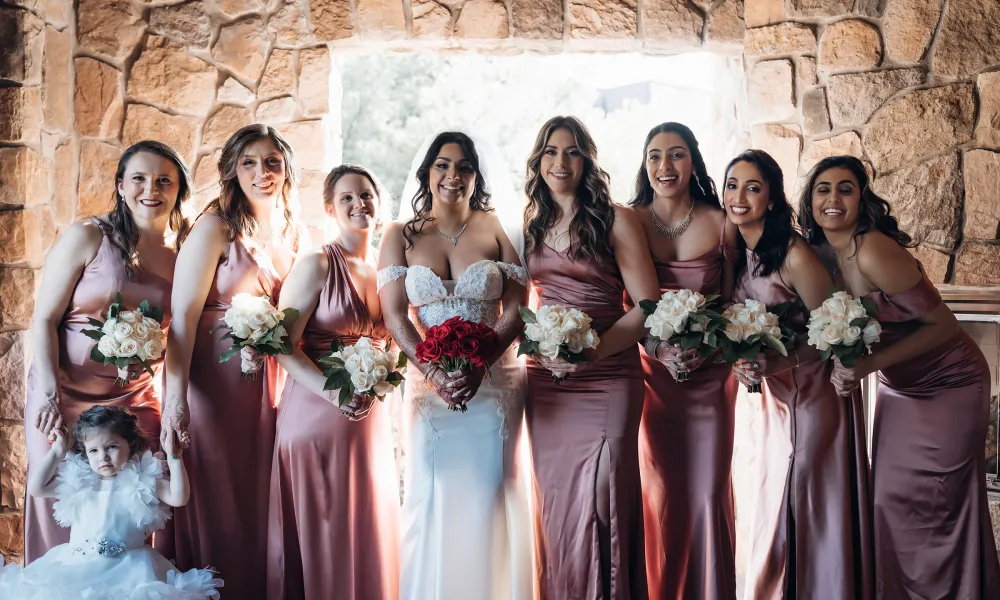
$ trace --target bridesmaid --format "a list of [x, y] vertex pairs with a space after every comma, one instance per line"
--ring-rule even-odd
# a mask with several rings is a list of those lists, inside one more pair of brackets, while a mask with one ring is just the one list
[[851, 156], [825, 158], [810, 172], [798, 222], [812, 244], [829, 250], [835, 261], [835, 273], [853, 296], [870, 298], [876, 305], [883, 332], [873, 354], [861, 358], [851, 370], [836, 364], [832, 382], [845, 397], [857, 389], [864, 376], [878, 372], [879, 380], [872, 445], [872, 484], [875, 557], [875, 587], [878, 598], [958, 598], [979, 599], [1000, 597], [1000, 569], [987, 507], [984, 455], [991, 387], [988, 364], [975, 342], [960, 327], [919, 264], [907, 251], [912, 239], [900, 230], [887, 202], [871, 190], [864, 164]]
[[[639, 433], [639, 454], [642, 485], [646, 564], [650, 598], [731, 599], [736, 597], [735, 551], [735, 521], [731, 471], [734, 436], [734, 414], [737, 386], [725, 364], [706, 363], [694, 350], [683, 354], [679, 348], [646, 336], [641, 354], [646, 387]], [[713, 181], [709, 176], [695, 136], [688, 127], [678, 123], [664, 123], [653, 128], [645, 139], [643, 161], [635, 182], [635, 196], [630, 202], [646, 233], [661, 291], [688, 289], [707, 295], [720, 295], [728, 302], [733, 288], [733, 262], [735, 258], [735, 227], [728, 225]], [[689, 374], [689, 380], [677, 382], [677, 372], [683, 370]]]
[[389, 410], [358, 395], [342, 412], [337, 403], [339, 390], [324, 391], [325, 378], [315, 360], [329, 353], [335, 338], [350, 346], [364, 335], [384, 349], [389, 337], [382, 323], [376, 287], [376, 269], [370, 244], [383, 198], [374, 176], [361, 166], [341, 165], [329, 172], [324, 185], [324, 204], [327, 214], [336, 220], [340, 233], [334, 241], [297, 259], [285, 282], [280, 307], [298, 309], [299, 317], [288, 332], [295, 352], [277, 357], [290, 376], [279, 403], [268, 529], [268, 600], [308, 600], [347, 599], [394, 600], [398, 597], [398, 526], [399, 492], [396, 484]]
[[[164, 310], [164, 328], [169, 324], [171, 282], [177, 248], [189, 229], [181, 207], [190, 195], [191, 179], [187, 165], [174, 150], [157, 141], [142, 141], [128, 148], [120, 158], [115, 176], [114, 208], [108, 214], [71, 225], [48, 253], [36, 304], [33, 325], [34, 362], [29, 370], [25, 428], [29, 472], [49, 450], [49, 435], [55, 428], [70, 432], [82, 411], [96, 405], [126, 406], [135, 413], [145, 434], [155, 440], [159, 431], [160, 397], [153, 384], [154, 378], [140, 368], [130, 367], [125, 387], [116, 386], [117, 369], [89, 360], [95, 342], [81, 332], [91, 328], [87, 318], [105, 319], [108, 307], [118, 291], [129, 308], [136, 308], [144, 300]], [[30, 563], [55, 546], [69, 541], [69, 529], [57, 525], [53, 518], [52, 501], [28, 496], [25, 502], [25, 564]], [[155, 360], [151, 366], [158, 372], [162, 361]]]
[[[653, 267], [644, 233], [634, 213], [611, 202], [608, 175], [596, 163], [596, 147], [586, 127], [575, 117], [554, 117], [542, 126], [527, 164], [526, 261], [542, 305], [555, 304], [577, 308], [589, 315], [602, 341], [586, 365], [541, 358], [528, 365], [526, 417], [531, 444], [536, 488], [536, 542], [541, 598], [552, 600], [647, 598], [637, 440], [643, 397], [643, 383], [637, 343], [643, 333], [644, 318], [639, 310], [625, 311], [622, 302], [624, 292], [640, 300], [658, 298]], [[569, 374], [569, 378], [557, 386], [553, 374]]]
[[241, 128], [225, 144], [218, 164], [222, 188], [220, 196], [206, 206], [177, 257], [171, 307], [176, 317], [168, 341], [165, 400], [160, 441], [169, 453], [190, 433], [190, 451], [184, 454], [193, 490], [188, 505], [176, 510], [165, 531], [155, 537], [156, 548], [186, 571], [188, 565], [211, 565], [227, 580], [226, 597], [250, 600], [265, 597], [268, 499], [277, 403], [283, 373], [273, 359], [245, 355], [264, 364], [254, 379], [242, 376], [239, 359], [220, 364], [219, 356], [232, 345], [230, 341], [219, 342], [220, 333], [212, 334], [235, 294], [247, 293], [277, 300], [281, 283], [291, 266], [298, 248], [307, 241], [292, 214], [291, 193], [294, 185], [291, 148], [272, 127], [258, 124]]
[[809, 311], [818, 308], [829, 296], [834, 284], [817, 256], [800, 236], [793, 232], [792, 210], [785, 196], [782, 171], [772, 157], [762, 150], [749, 150], [734, 158], [727, 167], [723, 196], [729, 219], [739, 227], [738, 245], [745, 250], [733, 301], [758, 300], [769, 306], [788, 302], [793, 303], [784, 323], [795, 332], [798, 341], [786, 358], [770, 350], [751, 360], [742, 359], [732, 368], [737, 379], [746, 385], [763, 380], [761, 429], [757, 457], [756, 503], [752, 523], [745, 596], [749, 600], [777, 598], [833, 598], [847, 600], [866, 600], [873, 597], [873, 566], [864, 411], [860, 393], [842, 400], [831, 383], [832, 361], [820, 361], [817, 349], [805, 343]]

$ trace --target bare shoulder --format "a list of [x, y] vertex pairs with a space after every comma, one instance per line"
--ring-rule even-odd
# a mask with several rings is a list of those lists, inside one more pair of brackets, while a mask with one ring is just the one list
[[73, 223], [64, 231], [60, 237], [60, 245], [67, 249], [77, 252], [87, 253], [88, 252], [96, 253], [100, 246], [103, 238], [103, 233], [100, 227], [92, 221], [89, 219]]
[[329, 261], [324, 247], [314, 247], [306, 251], [296, 259], [293, 269], [298, 275], [312, 279], [325, 279], [329, 268]]
[[393, 245], [401, 245], [404, 239], [403, 234], [405, 224], [400, 222], [391, 222], [384, 226], [380, 243], [380, 246]]
[[860, 272], [872, 285], [889, 294], [905, 291], [918, 283], [922, 276], [915, 258], [894, 240], [879, 231], [871, 231], [859, 236], [857, 242], [857, 265]]
[[228, 241], [230, 234], [230, 229], [226, 222], [217, 214], [213, 212], [206, 212], [199, 215], [194, 224], [189, 235], [189, 239], [196, 236], [200, 239], [220, 238]]
[[635, 230], [642, 231], [642, 227], [639, 217], [635, 211], [629, 207], [617, 204], [613, 204], [615, 219], [613, 230], [620, 235], [628, 235]]

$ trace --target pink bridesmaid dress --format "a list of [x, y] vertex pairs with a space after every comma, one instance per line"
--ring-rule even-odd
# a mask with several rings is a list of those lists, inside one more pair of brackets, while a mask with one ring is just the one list
[[[154, 378], [144, 371], [138, 379], [126, 382], [124, 387], [116, 386], [117, 368], [90, 361], [90, 352], [97, 342], [82, 333], [83, 329], [92, 329], [87, 318], [106, 320], [108, 306], [114, 301], [116, 292], [120, 292], [127, 308], [136, 308], [144, 300], [164, 310], [164, 329], [169, 323], [171, 283], [150, 272], [136, 270], [131, 278], [127, 276], [121, 251], [110, 241], [108, 226], [93, 218], [92, 223], [101, 229], [103, 236], [97, 255], [85, 268], [71, 296], [67, 310], [57, 330], [59, 353], [58, 383], [65, 426], [71, 430], [82, 412], [96, 405], [110, 405], [126, 407], [138, 416], [141, 429], [156, 449], [159, 440], [160, 396], [154, 385]], [[55, 546], [69, 541], [69, 529], [57, 525], [53, 517], [52, 507], [54, 500], [27, 496], [25, 503], [24, 529], [25, 533], [25, 564], [30, 563]], [[25, 422], [25, 431], [29, 472], [49, 451], [48, 438], [35, 428], [35, 416], [45, 402], [37, 381], [36, 366], [29, 369]], [[162, 358], [151, 364], [158, 377]]]
[[[647, 587], [643, 549], [643, 528], [637, 442], [643, 397], [642, 370], [637, 346], [632, 346], [557, 384], [549, 371], [528, 360], [526, 415], [535, 479], [536, 568], [541, 600], [601, 600], [602, 594], [598, 524], [595, 503], [597, 467], [602, 450], [609, 453], [610, 465], [611, 509], [611, 599], [616, 600], [647, 598]], [[601, 335], [624, 314], [623, 299], [625, 288], [618, 267], [587, 260], [576, 261], [542, 243], [527, 258], [527, 266], [542, 305], [556, 304], [579, 309], [593, 318], [592, 327]]]
[[[276, 304], [282, 280], [267, 255], [258, 250], [251, 251], [239, 237], [229, 244], [227, 255], [220, 261], [198, 325], [190, 369], [188, 396], [191, 444], [184, 456], [192, 491], [187, 506], [174, 509], [174, 517], [154, 539], [154, 547], [183, 570], [212, 566], [225, 581], [224, 597], [243, 600], [264, 599], [266, 594], [267, 517], [272, 456], [275, 433], [276, 403], [285, 372], [269, 357], [254, 379], [242, 377], [239, 356], [221, 364], [218, 357], [233, 344], [230, 340], [219, 341], [222, 332], [210, 333], [217, 326], [235, 294], [267, 295]], [[220, 218], [209, 213], [200, 218]]]
[[[879, 599], [937, 598], [1000, 599], [1000, 569], [987, 506], [984, 453], [991, 389], [989, 367], [982, 353], [967, 332], [961, 331], [952, 340], [918, 357], [879, 372], [873, 436], [872, 473], [876, 592]], [[883, 329], [881, 347], [904, 338], [919, 326], [918, 319], [935, 309], [943, 300], [925, 275], [911, 290], [890, 295], [877, 291], [866, 296], [875, 302]]]
[[[650, 598], [666, 600], [685, 599], [731, 599], [736, 597], [734, 501], [731, 476], [737, 384], [726, 364], [713, 364], [710, 358], [684, 382], [677, 382], [662, 363], [647, 355], [643, 349], [641, 353], [645, 384], [645, 398], [639, 432], [639, 454], [645, 534], [645, 555]], [[707, 295], [721, 294], [724, 264], [736, 251], [724, 245], [722, 229], [718, 246], [699, 258], [686, 261], [654, 262], [661, 291], [688, 289]]]
[[[874, 564], [864, 409], [860, 394], [847, 398], [840, 397], [831, 383], [832, 361], [816, 361], [764, 378], [757, 452], [756, 505], [751, 521], [745, 597], [757, 600], [789, 598], [827, 598], [841, 600], [870, 600], [874, 594], [873, 579]], [[746, 268], [739, 277], [733, 298], [736, 303], [754, 298], [769, 306], [792, 301], [786, 322], [798, 335], [805, 332], [810, 311], [776, 271], [763, 278], [751, 275], [758, 257], [749, 248], [746, 252]]]
[[[389, 407], [377, 404], [365, 419], [353, 423], [341, 414], [340, 409], [289, 377], [284, 389], [278, 413], [277, 435], [272, 473], [268, 544], [268, 600], [395, 600], [398, 596], [399, 494], [394, 461]], [[374, 323], [354, 284], [341, 249], [335, 242], [324, 246], [330, 270], [316, 308], [306, 326], [300, 346], [313, 361], [329, 353], [334, 338], [349, 346], [365, 335], [383, 349], [389, 336], [381, 323]]]

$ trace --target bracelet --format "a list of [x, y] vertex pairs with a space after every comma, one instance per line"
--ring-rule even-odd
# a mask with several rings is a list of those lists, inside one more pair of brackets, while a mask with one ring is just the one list
[[654, 359], [658, 358], [657, 357], [657, 351], [660, 343], [659, 339], [653, 336], [648, 336], [643, 345], [647, 355]]

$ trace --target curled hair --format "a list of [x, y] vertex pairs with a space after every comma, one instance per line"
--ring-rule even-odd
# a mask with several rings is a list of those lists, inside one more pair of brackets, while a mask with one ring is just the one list
[[[724, 176], [727, 182], [730, 170], [738, 163], [745, 162], [755, 166], [767, 184], [770, 208], [765, 212], [762, 235], [753, 249], [758, 261], [752, 273], [753, 277], [765, 277], [779, 270], [784, 263], [794, 236], [792, 210], [784, 191], [784, 179], [782, 171], [776, 161], [765, 150], [751, 149], [738, 155], [727, 165]], [[746, 247], [746, 243], [741, 234], [737, 233], [738, 248], [743, 251]], [[741, 253], [742, 261], [745, 254]]]
[[557, 129], [567, 129], [573, 136], [584, 161], [584, 171], [576, 193], [577, 211], [569, 227], [571, 242], [575, 242], [575, 246], [571, 246], [569, 254], [573, 260], [591, 259], [605, 264], [614, 262], [614, 250], [610, 239], [615, 217], [614, 207], [610, 195], [610, 176], [598, 165], [596, 145], [586, 126], [574, 116], [558, 116], [552, 118], [543, 125], [536, 138], [533, 149], [527, 160], [525, 192], [528, 200], [524, 215], [525, 243], [525, 254], [530, 253], [543, 243], [548, 230], [558, 218], [559, 210], [541, 173], [540, 163], [550, 137]]
[[646, 167], [646, 158], [648, 149], [654, 137], [662, 133], [673, 132], [681, 136], [691, 153], [693, 172], [689, 182], [689, 191], [692, 201], [700, 202], [713, 207], [721, 209], [722, 205], [714, 182], [709, 175], [697, 140], [692, 131], [685, 125], [674, 122], [665, 122], [651, 129], [647, 135], [643, 147], [643, 154], [638, 173], [635, 180], [633, 196], [629, 203], [632, 206], [649, 206], [655, 197]]
[[807, 184], [802, 191], [798, 216], [798, 225], [806, 240], [813, 246], [820, 245], [826, 241], [825, 233], [813, 218], [813, 190], [820, 175], [832, 168], [847, 168], [855, 177], [861, 190], [858, 221], [851, 239], [854, 241], [860, 236], [874, 229], [878, 230], [894, 240], [901, 246], [908, 248], [915, 245], [911, 237], [900, 229], [897, 219], [891, 215], [890, 203], [872, 191], [870, 179], [863, 163], [853, 156], [842, 155], [825, 158], [815, 165], [808, 175]]
[[403, 234], [406, 241], [406, 248], [413, 247], [412, 237], [420, 234], [424, 226], [434, 219], [430, 216], [433, 198], [430, 186], [430, 169], [443, 147], [448, 144], [457, 144], [475, 172], [475, 186], [469, 201], [471, 209], [490, 213], [493, 209], [490, 203], [491, 197], [474, 143], [469, 136], [461, 132], [443, 132], [433, 140], [416, 172], [418, 188], [411, 201], [414, 216], [404, 225]]
[[136, 415], [128, 409], [119, 406], [105, 405], [97, 405], [83, 412], [80, 416], [74, 428], [73, 434], [74, 442], [72, 452], [85, 457], [86, 453], [85, 443], [90, 430], [95, 429], [106, 430], [125, 439], [129, 445], [129, 457], [149, 449], [149, 442], [140, 429]]
[[190, 170], [183, 158], [172, 148], [158, 141], [144, 140], [134, 144], [124, 151], [119, 160], [115, 175], [114, 206], [107, 217], [110, 225], [110, 235], [113, 245], [119, 249], [124, 260], [126, 273], [130, 278], [141, 265], [141, 261], [137, 251], [140, 233], [132, 213], [118, 187], [123, 181], [128, 164], [135, 155], [142, 152], [154, 154], [167, 159], [175, 165], [178, 173], [178, 192], [176, 202], [169, 215], [168, 225], [174, 237], [174, 248], [179, 250], [180, 246], [190, 229], [190, 223], [183, 213], [183, 203], [190, 197], [193, 186]]
[[230, 241], [234, 241], [236, 237], [254, 239], [259, 229], [259, 225], [254, 215], [249, 201], [239, 184], [237, 173], [240, 159], [248, 146], [263, 139], [269, 139], [282, 155], [285, 179], [281, 192], [281, 204], [285, 223], [280, 236], [297, 251], [299, 242], [299, 229], [296, 225], [296, 209], [292, 194], [296, 181], [292, 163], [294, 152], [290, 146], [273, 127], [262, 124], [253, 124], [241, 128], [228, 139], [223, 148], [218, 163], [221, 188], [220, 195], [208, 203], [202, 212], [211, 212], [219, 216], [228, 226]]

